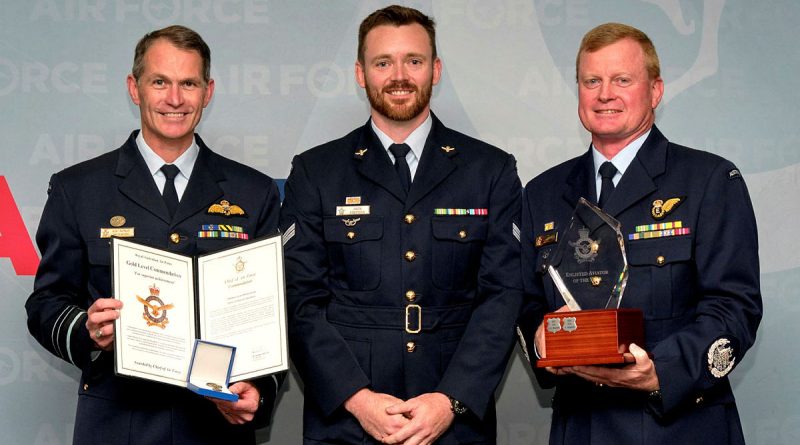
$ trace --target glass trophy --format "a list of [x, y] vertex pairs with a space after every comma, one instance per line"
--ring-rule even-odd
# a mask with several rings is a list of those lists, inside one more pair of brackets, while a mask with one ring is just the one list
[[627, 351], [631, 342], [643, 346], [644, 337], [642, 312], [638, 309], [620, 309], [628, 277], [628, 265], [625, 253], [624, 239], [619, 222], [592, 203], [581, 197], [574, 211], [569, 225], [561, 237], [546, 269], [555, 287], [564, 299], [569, 311], [548, 313], [544, 320], [546, 356], [537, 362], [537, 367], [610, 364], [630, 362], [634, 359]]

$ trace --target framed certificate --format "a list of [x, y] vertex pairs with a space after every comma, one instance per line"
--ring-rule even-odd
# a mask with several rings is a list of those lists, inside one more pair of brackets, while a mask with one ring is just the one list
[[199, 339], [235, 347], [236, 353], [230, 378], [231, 382], [255, 378], [288, 369], [288, 359], [284, 273], [281, 236], [272, 236], [199, 257], [189, 257], [117, 238], [112, 238], [112, 276], [114, 297], [124, 302], [119, 317], [115, 322], [115, 370], [117, 374], [146, 379], [186, 387], [195, 339]]

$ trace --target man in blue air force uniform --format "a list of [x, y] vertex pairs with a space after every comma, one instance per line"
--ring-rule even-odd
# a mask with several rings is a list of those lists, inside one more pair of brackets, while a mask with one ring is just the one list
[[580, 119], [592, 136], [592, 145], [586, 154], [550, 169], [528, 183], [524, 192], [522, 236], [523, 280], [527, 298], [519, 321], [524, 345], [528, 344], [531, 362], [548, 354], [541, 323], [544, 313], [561, 308], [565, 304], [545, 270], [558, 240], [562, 239], [579, 198], [598, 201], [603, 210], [621, 222], [630, 270], [622, 306], [644, 310], [646, 344], [630, 346], [636, 362], [622, 367], [582, 366], [542, 369], [535, 372], [542, 387], [555, 387], [550, 444], [740, 444], [744, 439], [728, 376], [753, 344], [762, 313], [759, 277], [757, 234], [753, 210], [742, 175], [733, 164], [719, 156], [673, 144], [654, 126], [654, 112], [664, 92], [654, 45], [643, 32], [629, 26], [610, 23], [595, 28], [584, 37], [576, 60]]
[[430, 444], [495, 443], [494, 393], [504, 371], [513, 344], [514, 324], [521, 302], [518, 227], [521, 188], [512, 155], [445, 127], [429, 110], [431, 90], [441, 77], [441, 62], [436, 56], [433, 20], [418, 11], [393, 5], [369, 15], [360, 26], [356, 77], [371, 103], [371, 120], [350, 134], [297, 156], [286, 185], [281, 221], [285, 244], [290, 340], [293, 361], [305, 383], [304, 443], [383, 443]]
[[210, 76], [210, 50], [200, 36], [188, 28], [173, 26], [145, 35], [137, 46], [133, 69], [127, 80], [130, 96], [141, 112], [141, 131], [134, 131], [123, 147], [55, 174], [50, 181], [49, 195], [36, 237], [42, 256], [32, 293], [26, 304], [30, 333], [50, 352], [82, 369], [73, 441], [77, 444], [112, 443], [181, 444], [255, 443], [254, 428], [268, 422], [279, 383], [273, 376], [233, 384], [229, 389], [241, 397], [236, 403], [206, 399], [183, 388], [142, 380], [114, 376], [113, 327], [121, 302], [111, 298], [110, 255], [109, 238], [111, 234], [190, 256], [218, 250], [245, 240], [272, 234], [278, 229], [279, 197], [275, 181], [259, 172], [213, 153], [193, 132], [213, 94], [214, 83]]

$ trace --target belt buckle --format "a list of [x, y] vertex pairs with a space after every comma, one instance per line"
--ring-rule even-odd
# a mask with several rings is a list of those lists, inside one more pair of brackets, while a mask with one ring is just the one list
[[[422, 311], [420, 306], [416, 304], [408, 304], [405, 308], [405, 332], [411, 334], [417, 334], [421, 332], [422, 326]], [[410, 329], [410, 321], [409, 317], [413, 309], [416, 309], [417, 313], [417, 329]]]

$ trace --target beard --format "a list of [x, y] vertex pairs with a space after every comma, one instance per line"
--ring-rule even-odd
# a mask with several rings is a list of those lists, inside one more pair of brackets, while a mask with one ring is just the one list
[[[389, 119], [396, 121], [409, 121], [420, 115], [426, 108], [429, 105], [432, 93], [432, 84], [429, 82], [421, 88], [410, 82], [406, 81], [398, 81], [390, 83], [381, 89], [372, 88], [368, 82], [366, 85], [366, 94], [372, 108], [381, 115]], [[391, 90], [406, 90], [416, 92], [416, 100], [402, 104], [391, 103], [391, 99], [387, 100], [384, 94], [388, 95]]]

